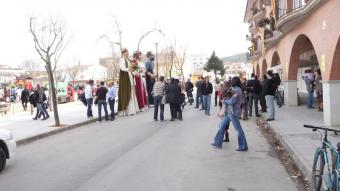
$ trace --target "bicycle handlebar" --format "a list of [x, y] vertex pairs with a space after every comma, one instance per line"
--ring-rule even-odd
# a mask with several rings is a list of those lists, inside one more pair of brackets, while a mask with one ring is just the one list
[[314, 126], [310, 125], [306, 125], [305, 123], [304, 127], [306, 128], [310, 128], [314, 130], [312, 131], [316, 131], [318, 129], [327, 131], [331, 131], [336, 133], [340, 133], [340, 130], [333, 129], [321, 127]]

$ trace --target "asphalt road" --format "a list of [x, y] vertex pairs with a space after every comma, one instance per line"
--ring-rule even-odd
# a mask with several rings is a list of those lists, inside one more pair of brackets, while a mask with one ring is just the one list
[[[207, 116], [190, 106], [184, 111], [184, 121], [167, 122], [152, 122], [152, 111], [143, 112], [135, 116], [121, 117], [113, 122], [105, 122], [98, 124], [93, 124], [46, 138], [18, 148], [15, 158], [9, 161], [7, 167], [0, 175], [0, 191], [118, 191], [272, 191], [286, 191], [297, 190], [295, 184], [285, 170], [253, 121], [242, 122], [248, 140], [249, 152], [235, 152], [236, 144], [237, 144], [235, 131], [231, 128], [231, 142], [223, 145], [223, 149], [217, 149], [210, 146], [217, 129], [219, 120], [215, 115], [217, 111], [214, 107], [211, 116]], [[169, 111], [166, 107], [166, 118], [169, 119]]]

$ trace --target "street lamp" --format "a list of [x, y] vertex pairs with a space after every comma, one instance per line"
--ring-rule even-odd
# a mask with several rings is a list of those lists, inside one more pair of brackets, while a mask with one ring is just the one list
[[159, 77], [158, 74], [159, 76], [159, 72], [158, 59], [158, 44], [160, 43], [156, 42], [155, 44], [156, 50], [156, 65], [157, 77]]

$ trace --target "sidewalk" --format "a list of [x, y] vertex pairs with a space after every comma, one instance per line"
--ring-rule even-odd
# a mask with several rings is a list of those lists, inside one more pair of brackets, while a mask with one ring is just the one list
[[[313, 160], [315, 149], [321, 145], [320, 134], [309, 129], [303, 127], [304, 124], [319, 126], [323, 126], [323, 113], [319, 112], [315, 109], [310, 110], [305, 107], [307, 106], [287, 107], [283, 106], [282, 108], [278, 108], [275, 104], [276, 109], [275, 120], [268, 123], [268, 124], [275, 133], [285, 147], [288, 151], [305, 176], [310, 179], [312, 174], [312, 170]], [[335, 135], [331, 133], [328, 138], [333, 144], [337, 144], [337, 142], [340, 142], [340, 136]]]
[[[35, 115], [36, 110], [34, 110], [34, 115], [30, 115], [30, 111], [22, 112], [16, 112], [14, 115], [9, 113], [8, 115], [0, 116], [0, 129], [6, 129], [12, 132], [14, 137], [18, 144], [21, 144], [30, 141], [62, 131], [80, 126], [95, 121], [95, 118], [90, 119], [86, 117], [86, 107], [79, 101], [69, 103], [63, 104], [59, 104], [58, 107], [60, 120], [63, 127], [53, 127], [54, 121], [53, 112], [49, 112], [50, 118], [46, 120], [31, 120]], [[94, 116], [97, 116], [97, 108], [93, 106], [93, 112]]]

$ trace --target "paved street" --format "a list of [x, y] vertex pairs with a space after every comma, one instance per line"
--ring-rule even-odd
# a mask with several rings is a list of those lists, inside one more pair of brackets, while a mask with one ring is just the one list
[[[295, 185], [263, 137], [253, 121], [242, 122], [247, 136], [250, 151], [246, 152], [235, 152], [236, 142], [235, 131], [231, 129], [231, 142], [224, 145], [222, 149], [211, 148], [210, 144], [215, 134], [219, 120], [215, 115], [217, 111], [212, 111], [213, 115], [209, 117], [189, 106], [184, 112], [184, 122], [153, 122], [151, 110], [131, 117], [119, 118], [114, 122], [104, 122], [100, 124], [93, 124], [46, 138], [18, 148], [15, 158], [9, 162], [7, 167], [0, 176], [0, 191], [22, 191], [26, 190], [43, 191], [65, 191], [69, 190], [88, 191], [112, 190], [127, 191], [135, 190], [142, 191], [167, 191], [188, 190], [234, 191], [271, 190], [280, 191], [297, 190]], [[168, 107], [165, 113], [169, 113]]]

